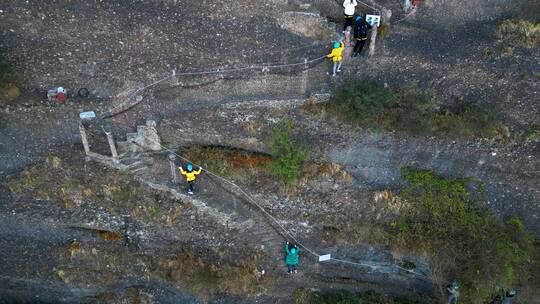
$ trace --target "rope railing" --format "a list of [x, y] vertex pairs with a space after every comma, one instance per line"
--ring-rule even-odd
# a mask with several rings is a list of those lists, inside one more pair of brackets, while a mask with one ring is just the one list
[[101, 118], [107, 118], [119, 114], [114, 112], [117, 110], [126, 107], [122, 112], [136, 105], [135, 103], [129, 106], [132, 102], [131, 99], [140, 93], [165, 81], [177, 76], [191, 76], [202, 75], [221, 74], [251, 70], [258, 70], [269, 71], [270, 69], [274, 69], [297, 66], [305, 66], [323, 59], [327, 56], [325, 55], [311, 59], [304, 59], [304, 61], [291, 63], [280, 64], [266, 63], [237, 68], [232, 68], [228, 69], [218, 68], [206, 71], [186, 72], [177, 73], [174, 69], [169, 75], [144, 86], [128, 90], [123, 94], [129, 95], [126, 101], [106, 111], [101, 116]]
[[[289, 230], [282, 225], [278, 219], [267, 211], [255, 198], [236, 183], [217, 174], [203, 167], [192, 161], [185, 156], [181, 155], [169, 148], [161, 144], [161, 143], [150, 138], [146, 138], [147, 140], [160, 146], [164, 150], [174, 155], [183, 161], [191, 163], [196, 166], [201, 167], [203, 171], [221, 181], [222, 182], [231, 186], [238, 190], [250, 203], [258, 209], [270, 220], [279, 227], [278, 233], [287, 239], [289, 238], [317, 259], [321, 256], [313, 249], [300, 242], [297, 236], [296, 236]], [[425, 279], [430, 279], [427, 275], [415, 271], [411, 269], [408, 269], [396, 264], [381, 264], [377, 265], [373, 264], [362, 263], [346, 260], [332, 257], [328, 260], [339, 263], [375, 269], [383, 267], [394, 267], [398, 269]], [[132, 142], [137, 145], [139, 143]]]

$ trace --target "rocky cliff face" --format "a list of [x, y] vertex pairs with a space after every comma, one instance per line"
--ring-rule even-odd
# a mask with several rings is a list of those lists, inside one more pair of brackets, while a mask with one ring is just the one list
[[[400, 134], [382, 134], [335, 122], [307, 114], [302, 111], [302, 105], [312, 102], [305, 99], [296, 100], [241, 102], [195, 111], [190, 111], [191, 115], [173, 114], [162, 120], [158, 127], [160, 134], [164, 134], [164, 140], [173, 146], [188, 146], [192, 144], [229, 146], [258, 151], [267, 152], [265, 141], [273, 124], [279, 122], [282, 117], [294, 117], [299, 124], [298, 135], [317, 157], [341, 164], [347, 171], [352, 173], [360, 187], [367, 187], [373, 190], [388, 189], [395, 189], [403, 186], [400, 171], [401, 166], [411, 166], [424, 169], [434, 170], [448, 176], [475, 178], [485, 184], [490, 204], [497, 213], [504, 217], [516, 215], [524, 219], [528, 226], [540, 235], [540, 209], [537, 183], [539, 178], [537, 169], [540, 165], [534, 146], [526, 146], [517, 149], [503, 145], [494, 145], [487, 141], [478, 140], [462, 142], [451, 138], [405, 138]], [[321, 96], [317, 99], [326, 100], [325, 96]]]
[[110, 2], [96, 1], [34, 1], [30, 2], [4, 1], [0, 15], [3, 30], [0, 35], [2, 48], [8, 60], [25, 79], [24, 84], [27, 89], [60, 85], [72, 90], [81, 87], [88, 87], [94, 95], [104, 98], [112, 96], [125, 89], [149, 82], [175, 69], [179, 71], [192, 71], [245, 66], [262, 62], [300, 61], [311, 54], [306, 48], [299, 52], [293, 48], [307, 46], [316, 43], [314, 39], [294, 34], [283, 28], [279, 22], [287, 7], [286, 1], [218, 1], [149, 1], [145, 2], [119, 1]]
[[[400, 166], [408, 165], [433, 170], [452, 177], [472, 177], [485, 183], [490, 205], [502, 218], [518, 215], [540, 236], [539, 143], [525, 143], [519, 138], [528, 126], [539, 123], [537, 95], [538, 49], [513, 48], [514, 57], [505, 52], [506, 44], [491, 39], [497, 21], [506, 16], [506, 1], [425, 1], [416, 15], [404, 15], [398, 1], [368, 1], [357, 10], [364, 13], [377, 12], [368, 6], [392, 8], [393, 14], [391, 33], [378, 43], [376, 57], [345, 58], [343, 77], [329, 78], [327, 61], [303, 62], [326, 55], [329, 42], [340, 34], [328, 20], [341, 21], [341, 5], [331, 0], [301, 1], [193, 0], [131, 1], [8, 1], [0, 1], [0, 48], [21, 79], [23, 95], [8, 105], [0, 105], [0, 172], [14, 174], [48, 154], [77, 155], [67, 173], [79, 173], [32, 196], [15, 195], [2, 183], [0, 194], [0, 243], [1, 263], [0, 295], [7, 294], [15, 301], [33, 301], [36, 294], [44, 302], [120, 302], [129, 300], [147, 302], [198, 302], [191, 294], [187, 294], [180, 278], [182, 263], [172, 258], [187, 243], [201, 248], [201, 256], [216, 260], [221, 245], [258, 247], [265, 241], [264, 252], [272, 254], [273, 273], [281, 279], [280, 235], [269, 225], [258, 227], [252, 217], [263, 219], [230, 189], [203, 178], [201, 200], [194, 201], [178, 194], [178, 185], [171, 184], [165, 155], [130, 159], [127, 165], [156, 179], [149, 185], [169, 194], [165, 197], [147, 188], [144, 192], [149, 201], [127, 200], [116, 187], [117, 174], [83, 162], [76, 132], [79, 111], [94, 110], [100, 114], [122, 103], [132, 90], [176, 73], [255, 66], [264, 63], [297, 65], [270, 69], [256, 68], [227, 73], [175, 76], [138, 93], [141, 102], [124, 113], [99, 123], [112, 129], [116, 139], [124, 140], [148, 119], [154, 119], [160, 140], [169, 147], [200, 145], [232, 147], [268, 153], [265, 141], [272, 125], [284, 117], [294, 118], [301, 141], [310, 147], [316, 161], [331, 163], [336, 172], [303, 183], [303, 192], [294, 198], [277, 195], [279, 187], [269, 178], [264, 186], [256, 177], [244, 182], [267, 203], [263, 206], [302, 236], [310, 246], [341, 256], [368, 261], [368, 267], [354, 270], [336, 267], [306, 268], [305, 281], [317, 288], [375, 288], [405, 294], [407, 289], [432, 292], [432, 284], [379, 265], [393, 263], [397, 257], [385, 250], [365, 245], [335, 245], [322, 241], [327, 218], [342, 221], [379, 219], [381, 212], [372, 199], [372, 191], [401, 188]], [[304, 106], [309, 95], [321, 100], [329, 98], [327, 93], [352, 77], [374, 78], [396, 88], [412, 79], [421, 90], [431, 91], [441, 106], [464, 97], [486, 107], [498, 107], [515, 140], [509, 143], [449, 138], [415, 137], [392, 132], [367, 130], [307, 113]], [[33, 89], [64, 85], [70, 92], [86, 86], [91, 92], [90, 99], [61, 106], [43, 106]], [[264, 302], [288, 301], [297, 281], [287, 277], [257, 299]], [[90, 184], [104, 173], [111, 179], [100, 184], [95, 195], [85, 189], [65, 190], [75, 184]], [[66, 176], [65, 170], [41, 170], [47, 183]], [[94, 147], [105, 154], [108, 148], [96, 140], [104, 136], [96, 124]], [[248, 303], [253, 299], [228, 295], [220, 300]], [[122, 239], [103, 239], [102, 233], [110, 230], [122, 234]], [[427, 271], [419, 257], [412, 257], [422, 271]], [[261, 278], [259, 267], [247, 278]], [[337, 277], [356, 284], [333, 282]], [[121, 215], [130, 214], [134, 221], [124, 220]], [[144, 256], [160, 260], [157, 264], [149, 262]], [[22, 172], [25, 182], [35, 181]]]

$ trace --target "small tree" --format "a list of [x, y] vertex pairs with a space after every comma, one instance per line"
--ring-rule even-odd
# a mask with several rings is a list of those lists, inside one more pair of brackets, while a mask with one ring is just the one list
[[310, 158], [308, 149], [304, 146], [295, 142], [293, 138], [293, 124], [291, 119], [284, 119], [275, 125], [269, 138], [267, 144], [276, 159], [269, 163], [269, 168], [270, 172], [277, 176], [280, 180], [286, 184], [292, 185], [295, 184], [300, 173], [302, 165]]

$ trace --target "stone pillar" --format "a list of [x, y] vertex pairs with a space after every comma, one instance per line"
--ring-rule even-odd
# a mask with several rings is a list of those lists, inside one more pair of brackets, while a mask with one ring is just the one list
[[112, 133], [110, 132], [105, 132], [105, 133], [107, 137], [111, 152], [112, 157], [115, 159], [119, 158], [118, 157], [117, 149], [116, 148]]
[[369, 56], [373, 56], [375, 52], [375, 47], [377, 35], [378, 28], [377, 25], [374, 25], [371, 31], [370, 41], [369, 48]]
[[81, 137], [81, 139], [84, 149], [86, 155], [89, 155], [90, 151], [89, 145], [87, 137], [86, 130], [82, 122], [80, 120], [79, 123], [79, 129]]
[[169, 154], [168, 158], [170, 166], [171, 172], [172, 181], [175, 183], [177, 183], [177, 172], [175, 162], [175, 158], [176, 158], [174, 154]]

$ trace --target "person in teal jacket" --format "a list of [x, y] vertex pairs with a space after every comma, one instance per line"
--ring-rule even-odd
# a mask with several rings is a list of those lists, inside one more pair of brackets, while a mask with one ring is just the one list
[[286, 254], [285, 261], [287, 265], [288, 269], [288, 273], [297, 273], [297, 269], [299, 260], [299, 254], [300, 250], [298, 246], [297, 245], [291, 246], [290, 245], [288, 241], [287, 240], [285, 247]]

